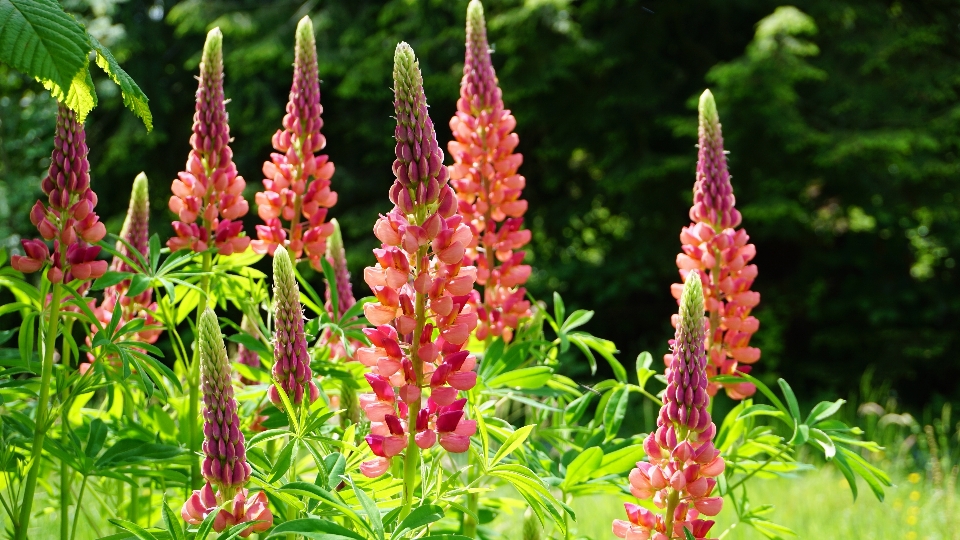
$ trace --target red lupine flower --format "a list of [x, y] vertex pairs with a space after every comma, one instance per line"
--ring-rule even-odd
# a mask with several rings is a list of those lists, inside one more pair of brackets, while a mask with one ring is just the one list
[[173, 194], [169, 201], [169, 207], [180, 219], [172, 224], [176, 235], [166, 243], [172, 251], [189, 249], [200, 253], [214, 246], [222, 256], [244, 251], [251, 240], [242, 234], [242, 217], [248, 212], [248, 202], [242, 197], [246, 182], [238, 174], [229, 145], [230, 137], [223, 87], [222, 35], [218, 27], [207, 34], [200, 66], [200, 74], [190, 151], [185, 168], [171, 186]]
[[530, 315], [530, 303], [526, 300], [523, 286], [531, 272], [530, 266], [522, 264], [524, 252], [518, 250], [530, 241], [530, 231], [521, 228], [528, 201], [519, 199], [526, 180], [516, 172], [522, 161], [522, 155], [513, 151], [520, 140], [513, 130], [517, 122], [504, 105], [490, 57], [482, 6], [479, 0], [472, 0], [468, 7], [466, 33], [466, 57], [457, 114], [449, 121], [455, 140], [447, 146], [456, 163], [449, 167], [451, 183], [459, 199], [459, 211], [475, 235], [467, 251], [470, 263], [477, 265], [477, 283], [484, 287], [482, 300], [478, 292], [473, 293], [471, 303], [476, 306], [479, 318], [476, 336], [482, 340], [489, 336], [502, 336], [508, 343], [520, 321]]
[[[734, 206], [735, 201], [726, 162], [720, 123], [714, 99], [707, 89], [700, 98], [699, 154], [693, 206], [690, 211], [691, 225], [683, 229], [680, 236], [684, 250], [676, 259], [682, 279], [687, 280], [692, 271], [699, 274], [703, 284], [706, 310], [709, 315], [707, 342], [709, 363], [707, 369], [708, 377], [749, 372], [752, 364], [760, 360], [760, 349], [749, 346], [750, 339], [759, 327], [759, 322], [750, 312], [759, 302], [760, 294], [749, 289], [757, 275], [757, 266], [749, 263], [757, 253], [744, 229], [736, 229], [742, 218]], [[708, 391], [712, 396], [723, 386], [731, 398], [738, 399], [748, 397], [756, 391], [753, 383], [709, 383]], [[674, 283], [671, 291], [676, 298], [680, 297], [683, 285]], [[673, 358], [668, 354], [664, 359], [669, 367]]]
[[[182, 507], [181, 514], [187, 523], [198, 524], [211, 512], [218, 511], [213, 527], [216, 532], [220, 532], [238, 523], [261, 520], [266, 522], [250, 525], [241, 536], [247, 536], [253, 532], [261, 532], [271, 527], [273, 519], [263, 492], [259, 492], [252, 499], [244, 486], [250, 477], [251, 469], [246, 459], [244, 437], [241, 431], [232, 384], [232, 373], [216, 315], [208, 307], [198, 320], [198, 345], [200, 349], [201, 386], [203, 394], [204, 433], [202, 474], [206, 482], [202, 489], [194, 491]], [[232, 508], [216, 510], [228, 501], [232, 501]]]
[[[30, 212], [30, 219], [44, 239], [21, 240], [25, 255], [14, 255], [11, 260], [12, 268], [25, 273], [33, 273], [49, 264], [46, 276], [53, 283], [71, 282], [75, 279], [85, 281], [101, 277], [107, 271], [107, 261], [97, 260], [101, 247], [94, 245], [105, 236], [106, 230], [94, 210], [97, 203], [97, 196], [90, 187], [88, 154], [83, 127], [72, 110], [61, 104], [58, 109], [54, 146], [48, 173], [40, 185], [48, 199], [47, 206], [38, 200]], [[52, 253], [45, 242], [53, 240]], [[78, 289], [82, 294], [88, 284], [82, 284]]]
[[273, 253], [278, 246], [285, 246], [296, 260], [305, 253], [314, 268], [321, 271], [320, 257], [324, 256], [326, 239], [333, 233], [333, 225], [325, 221], [328, 209], [336, 204], [338, 195], [330, 190], [330, 180], [334, 172], [334, 165], [326, 155], [313, 155], [325, 148], [326, 140], [320, 131], [323, 124], [315, 40], [311, 19], [306, 15], [297, 27], [294, 78], [283, 122], [284, 129], [273, 135], [273, 146], [277, 151], [263, 167], [265, 191], [256, 194], [259, 215], [266, 225], [257, 225], [258, 239], [251, 244], [258, 253]]
[[683, 288], [673, 349], [674, 362], [668, 373], [668, 384], [657, 422], [657, 430], [646, 437], [643, 445], [649, 461], [638, 463], [629, 476], [631, 493], [638, 498], [652, 501], [663, 513], [659, 514], [632, 504], [625, 504], [628, 519], [613, 521], [613, 532], [617, 537], [630, 539], [686, 540], [686, 530], [699, 540], [705, 538], [714, 523], [699, 516], [717, 516], [722, 506], [722, 497], [711, 495], [717, 483], [715, 478], [724, 472], [725, 462], [712, 442], [717, 430], [708, 410], [709, 397], [707, 393], [707, 360], [704, 342], [705, 330], [703, 288], [697, 273], [692, 273]]
[[[379, 219], [373, 230], [383, 246], [373, 251], [378, 265], [366, 268], [363, 276], [378, 301], [364, 305], [365, 316], [377, 327], [364, 330], [372, 345], [358, 349], [355, 358], [371, 369], [366, 378], [374, 393], [359, 395], [360, 404], [371, 421], [371, 435], [366, 439], [375, 458], [360, 465], [364, 475], [374, 477], [385, 473], [391, 459], [408, 445], [411, 429], [417, 446], [430, 449], [438, 440], [450, 452], [464, 452], [477, 423], [463, 418], [463, 402], [457, 402], [457, 391], [474, 387], [476, 358], [462, 349], [477, 323], [477, 313], [467, 302], [476, 277], [476, 268], [465, 264], [465, 249], [471, 243], [472, 233], [456, 212], [455, 194], [447, 184], [448, 175], [427, 108], [420, 71], [412, 49], [405, 43], [400, 43], [395, 54], [396, 159], [393, 168], [396, 179], [389, 193], [395, 208]], [[458, 405], [460, 413], [455, 418], [449, 414]], [[425, 389], [431, 389], [423, 408]]]

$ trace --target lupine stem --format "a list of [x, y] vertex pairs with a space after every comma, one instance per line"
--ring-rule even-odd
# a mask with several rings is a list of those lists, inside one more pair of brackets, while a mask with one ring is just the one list
[[668, 538], [673, 539], [673, 530], [674, 516], [677, 506], [679, 503], [679, 492], [675, 490], [672, 490], [668, 498], [665, 514], [665, 530], [668, 535]]
[[[199, 489], [202, 485], [202, 480], [199, 460], [197, 456], [200, 448], [200, 441], [198, 424], [200, 415], [199, 408], [199, 386], [200, 380], [199, 357], [199, 347], [195, 346], [189, 376], [189, 440], [191, 456], [191, 484], [194, 489]], [[207, 299], [210, 289], [210, 281], [209, 276], [212, 266], [212, 256], [210, 251], [205, 251], [202, 256], [201, 296], [198, 302], [197, 317], [196, 317], [198, 328], [201, 315], [207, 307]]]
[[[401, 520], [411, 511], [416, 480], [419, 475], [417, 470], [420, 457], [420, 449], [415, 439], [417, 433], [416, 429], [409, 429], [408, 441], [404, 461], [404, 477], [403, 508], [400, 515]], [[423, 387], [423, 364], [419, 357], [418, 351], [426, 321], [426, 296], [418, 291], [415, 296], [415, 314], [416, 322], [411, 349], [411, 357], [416, 378], [416, 385], [418, 389]], [[408, 404], [408, 425], [415, 425], [416, 417], [420, 410], [422, 398], [417, 398], [416, 400]], [[414, 275], [418, 275], [427, 259], [428, 246], [422, 246], [417, 251], [416, 269]], [[422, 223], [425, 219], [419, 219], [418, 222]]]
[[74, 512], [73, 523], [71, 532], [70, 536], [70, 540], [74, 540], [76, 536], [77, 525], [79, 520], [81, 508], [82, 499], [87, 482], [88, 478], [87, 476], [84, 476], [82, 480], [78, 494], [76, 506]]
[[[70, 497], [71, 471], [69, 465], [63, 460], [61, 460], [60, 467], [60, 536], [62, 540], [68, 539], [69, 525], [69, 511]], [[62, 428], [61, 439], [63, 443], [67, 443], [66, 425], [67, 427], [67, 412], [65, 407], [61, 415]]]
[[15, 536], [15, 540], [26, 540], [27, 534], [41, 461], [43, 444], [47, 428], [46, 424], [50, 397], [50, 383], [52, 375], [55, 345], [58, 328], [62, 290], [60, 284], [56, 283], [52, 285], [50, 312], [45, 336], [39, 400], [37, 405], [36, 424], [29, 471], [24, 489], [24, 497], [18, 526]]

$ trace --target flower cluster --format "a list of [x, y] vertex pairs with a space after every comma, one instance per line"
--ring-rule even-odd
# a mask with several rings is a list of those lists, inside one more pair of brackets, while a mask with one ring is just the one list
[[[46, 276], [51, 283], [71, 282], [75, 279], [87, 281], [101, 277], [107, 271], [107, 262], [97, 258], [101, 250], [96, 244], [105, 236], [106, 230], [94, 210], [98, 200], [90, 185], [88, 153], [83, 126], [72, 110], [61, 104], [58, 109], [54, 146], [48, 174], [41, 183], [41, 188], [48, 198], [47, 206], [38, 200], [30, 212], [30, 220], [38, 229], [43, 239], [22, 240], [25, 256], [13, 255], [11, 262], [13, 268], [24, 273], [33, 273], [49, 264]], [[45, 241], [53, 241], [53, 251], [49, 249]]]
[[[303, 322], [303, 313], [299, 299], [300, 294], [291, 259], [286, 250], [281, 246], [276, 249], [273, 262], [275, 309], [275, 328], [273, 377], [293, 404], [300, 405], [306, 396], [308, 405], [319, 397], [319, 389], [313, 381]], [[269, 389], [269, 398], [279, 408], [284, 407], [275, 382]]]
[[[202, 473], [206, 483], [201, 490], [195, 490], [182, 507], [181, 515], [188, 523], [199, 524], [212, 512], [218, 512], [213, 528], [218, 533], [238, 523], [255, 522], [240, 535], [245, 537], [251, 533], [265, 531], [272, 525], [273, 517], [267, 505], [266, 495], [261, 491], [252, 497], [244, 486], [250, 477], [251, 469], [246, 460], [244, 439], [240, 426], [232, 385], [232, 375], [217, 318], [212, 310], [208, 309], [203, 312], [198, 323], [198, 340], [203, 398], [204, 437]], [[228, 501], [232, 501], [232, 506], [221, 509]]]
[[673, 348], [674, 362], [668, 373], [668, 384], [657, 423], [658, 428], [645, 439], [643, 445], [649, 461], [639, 462], [629, 475], [631, 492], [639, 499], [650, 500], [664, 512], [659, 514], [637, 505], [625, 504], [628, 520], [614, 520], [613, 531], [618, 537], [634, 540], [686, 540], [686, 529], [698, 540], [705, 538], [714, 522], [699, 517], [718, 515], [722, 505], [722, 497], [710, 496], [716, 485], [715, 478], [723, 472], [726, 464], [711, 440], [717, 432], [708, 410], [707, 384], [703, 288], [697, 273], [692, 273], [684, 286], [680, 302], [679, 316]]
[[522, 264], [525, 253], [519, 250], [531, 240], [530, 230], [521, 229], [528, 202], [520, 198], [526, 179], [517, 173], [523, 155], [513, 152], [520, 140], [514, 131], [516, 120], [509, 110], [505, 110], [501, 93], [490, 57], [482, 5], [479, 0], [472, 0], [468, 7], [466, 33], [466, 55], [457, 112], [449, 123], [455, 139], [447, 145], [455, 163], [449, 167], [450, 181], [459, 199], [459, 212], [474, 233], [474, 240], [468, 248], [469, 261], [477, 266], [477, 283], [484, 287], [482, 301], [476, 292], [471, 302], [477, 309], [479, 320], [476, 335], [481, 340], [489, 336], [501, 336], [509, 342], [521, 319], [529, 316], [530, 303], [525, 298], [526, 291], [522, 287], [531, 273], [531, 266]]
[[[278, 246], [286, 246], [296, 260], [305, 252], [314, 269], [321, 270], [320, 258], [324, 255], [326, 239], [333, 233], [333, 224], [325, 222], [328, 209], [336, 204], [338, 195], [330, 190], [330, 180], [334, 172], [334, 165], [326, 155], [313, 155], [325, 147], [326, 139], [320, 132], [323, 123], [315, 39], [311, 19], [306, 15], [297, 27], [294, 77], [282, 130], [277, 131], [273, 138], [273, 147], [277, 150], [263, 166], [265, 191], [256, 194], [259, 215], [266, 225], [257, 225], [258, 238], [252, 245], [255, 251], [272, 255]], [[284, 228], [283, 221], [289, 222]]]
[[[95, 313], [102, 324], [107, 324], [111, 319], [116, 308], [122, 309], [121, 324], [138, 318], [143, 319], [146, 327], [134, 336], [135, 341], [151, 344], [156, 342], [162, 331], [158, 328], [159, 324], [152, 315], [157, 309], [157, 304], [153, 300], [153, 289], [149, 288], [132, 297], [126, 295], [130, 287], [130, 280], [124, 280], [118, 284], [105, 288], [102, 301]], [[149, 202], [148, 181], [146, 175], [141, 172], [134, 180], [128, 211], [119, 236], [125, 242], [117, 242], [116, 249], [128, 259], [136, 261], [137, 257], [131, 249], [149, 261]], [[136, 271], [122, 258], [116, 255], [110, 263], [110, 270], [118, 272], [132, 272]]]
[[[348, 270], [345, 250], [339, 224], [335, 218], [330, 222], [333, 227], [333, 232], [330, 237], [327, 245], [326, 258], [333, 270], [336, 282], [337, 300], [337, 313], [341, 316], [356, 304], [350, 280], [350, 275]], [[331, 285], [326, 283], [326, 303], [325, 307], [328, 313], [334, 314], [332, 303]]]
[[[361, 464], [362, 473], [372, 478], [385, 473], [392, 458], [413, 443], [425, 450], [438, 442], [450, 452], [465, 452], [477, 423], [464, 418], [465, 399], [457, 400], [457, 390], [467, 390], [476, 385], [475, 358], [462, 348], [477, 324], [477, 312], [467, 303], [476, 278], [476, 268], [466, 264], [465, 251], [472, 240], [472, 232], [457, 213], [456, 196], [447, 184], [448, 175], [427, 108], [419, 65], [410, 46], [401, 42], [395, 52], [394, 82], [397, 144], [393, 169], [396, 179], [389, 193], [395, 209], [380, 217], [373, 230], [383, 246], [373, 251], [378, 265], [366, 268], [363, 276], [378, 301], [363, 306], [367, 319], [377, 327], [365, 331], [373, 346], [358, 349], [356, 358], [371, 370], [365, 375], [374, 393], [360, 395], [360, 403], [372, 424], [367, 441], [376, 458]], [[423, 392], [429, 387], [430, 393], [423, 407]]]
[[201, 253], [214, 246], [222, 256], [244, 251], [251, 240], [243, 234], [243, 225], [240, 219], [248, 212], [248, 202], [242, 197], [246, 182], [238, 174], [229, 145], [230, 137], [223, 87], [222, 35], [218, 27], [207, 34], [200, 66], [200, 74], [190, 151], [185, 168], [171, 186], [173, 194], [169, 201], [169, 209], [178, 215], [179, 220], [172, 223], [176, 236], [168, 240], [167, 244], [171, 250], [189, 249]]
[[[699, 152], [693, 206], [690, 211], [691, 225], [683, 229], [680, 236], [683, 252], [677, 256], [677, 264], [684, 282], [694, 273], [699, 274], [704, 285], [705, 307], [709, 315], [707, 342], [709, 363], [707, 371], [709, 377], [749, 372], [752, 364], [760, 360], [760, 349], [749, 346], [750, 339], [759, 327], [759, 321], [749, 313], [760, 301], [760, 294], [749, 289], [757, 275], [757, 266], [749, 263], [757, 253], [744, 229], [736, 229], [742, 218], [737, 209], [727, 166], [718, 114], [712, 93], [707, 89], [699, 100]], [[751, 383], [709, 383], [708, 392], [713, 396], [722, 385], [733, 399], [742, 399], [753, 394], [757, 388]], [[683, 288], [682, 284], [673, 284], [672, 294], [679, 299]], [[672, 357], [665, 356], [666, 366], [671, 367]]]

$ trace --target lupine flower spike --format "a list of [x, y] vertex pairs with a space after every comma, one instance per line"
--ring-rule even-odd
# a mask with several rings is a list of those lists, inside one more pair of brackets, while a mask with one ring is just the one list
[[334, 165], [326, 155], [313, 155], [325, 148], [326, 140], [320, 131], [323, 124], [315, 38], [311, 19], [306, 15], [297, 26], [294, 78], [283, 122], [284, 129], [277, 131], [273, 138], [273, 147], [277, 150], [263, 166], [265, 191], [256, 194], [259, 215], [266, 225], [257, 225], [258, 239], [251, 244], [256, 252], [273, 254], [277, 246], [285, 246], [294, 259], [300, 259], [304, 252], [314, 268], [321, 271], [320, 257], [324, 256], [326, 239], [333, 233], [333, 225], [325, 221], [328, 209], [336, 204], [338, 195], [330, 190], [330, 180], [334, 172]]
[[722, 508], [722, 497], [710, 496], [717, 483], [715, 478], [724, 472], [725, 462], [712, 442], [717, 430], [708, 410], [709, 396], [707, 392], [707, 361], [704, 340], [705, 330], [703, 288], [698, 273], [691, 273], [683, 287], [675, 338], [673, 342], [673, 364], [668, 374], [668, 384], [657, 422], [657, 429], [645, 439], [643, 445], [649, 461], [639, 462], [629, 475], [630, 490], [637, 498], [651, 501], [663, 512], [654, 512], [635, 504], [625, 503], [628, 520], [614, 520], [613, 531], [616, 536], [632, 540], [686, 540], [686, 529], [698, 540], [705, 538], [714, 523], [699, 516], [716, 516]]
[[273, 262], [274, 278], [275, 322], [275, 332], [273, 378], [276, 383], [269, 388], [269, 397], [276, 406], [282, 408], [282, 401], [276, 386], [278, 381], [292, 403], [299, 406], [306, 395], [309, 404], [319, 397], [319, 389], [313, 381], [304, 329], [302, 308], [299, 300], [300, 294], [294, 271], [292, 262], [285, 248], [281, 246], [276, 249]]
[[214, 246], [222, 256], [245, 251], [251, 239], [243, 234], [241, 218], [248, 212], [248, 202], [242, 197], [246, 181], [238, 174], [229, 145], [230, 138], [223, 86], [222, 35], [218, 27], [208, 33], [202, 55], [191, 146], [185, 169], [173, 183], [169, 207], [180, 219], [172, 224], [176, 235], [167, 242], [171, 250], [189, 249], [201, 253]]
[[396, 159], [392, 167], [396, 178], [389, 194], [395, 208], [378, 220], [373, 230], [383, 246], [373, 251], [378, 265], [366, 268], [363, 276], [378, 301], [366, 304], [363, 311], [375, 328], [364, 330], [373, 346], [358, 349], [356, 357], [371, 369], [365, 376], [374, 392], [360, 395], [360, 403], [371, 423], [371, 433], [366, 439], [375, 457], [361, 464], [361, 472], [371, 478], [387, 472], [391, 459], [413, 444], [424, 450], [438, 442], [447, 451], [459, 453], [469, 449], [469, 437], [476, 431], [476, 422], [464, 418], [465, 399], [457, 399], [458, 390], [468, 390], [476, 384], [475, 357], [462, 349], [477, 323], [477, 312], [467, 303], [476, 278], [476, 267], [465, 264], [465, 251], [473, 235], [457, 211], [456, 196], [448, 184], [448, 173], [427, 108], [419, 66], [411, 46], [400, 42], [395, 53], [394, 81], [396, 128]]
[[[130, 286], [130, 280], [125, 280], [104, 290], [103, 300], [97, 312], [98, 317], [103, 324], [107, 324], [111, 319], [114, 310], [118, 308], [122, 309], [121, 324], [139, 318], [143, 319], [147, 328], [135, 334], [135, 340], [151, 344], [157, 341], [162, 331], [158, 328], [159, 323], [153, 318], [152, 313], [156, 312], [157, 306], [153, 299], [153, 289], [149, 288], [134, 297], [125, 296]], [[149, 202], [148, 179], [144, 173], [140, 173], [134, 180], [128, 211], [119, 237], [127, 243], [117, 242], [116, 249], [130, 260], [137, 261], [137, 257], [131, 249], [149, 261]], [[110, 271], [130, 272], [135, 270], [120, 256], [115, 256], [110, 263]]]
[[251, 471], [245, 455], [245, 442], [240, 427], [232, 385], [232, 375], [217, 318], [212, 310], [206, 309], [200, 317], [198, 325], [203, 403], [204, 433], [202, 474], [206, 482], [202, 489], [194, 491], [184, 504], [181, 511], [182, 519], [191, 524], [200, 524], [211, 512], [218, 511], [212, 528], [218, 533], [239, 523], [259, 521], [243, 531], [240, 536], [247, 537], [253, 532], [261, 532], [271, 528], [273, 519], [264, 491], [257, 492], [252, 498], [244, 486], [249, 479]]
[[[107, 262], [97, 258], [101, 250], [96, 244], [105, 236], [106, 230], [94, 210], [98, 200], [90, 185], [88, 154], [83, 125], [78, 121], [74, 112], [61, 104], [58, 109], [54, 148], [48, 173], [40, 185], [48, 199], [47, 205], [38, 200], [30, 212], [30, 220], [37, 227], [43, 239], [21, 240], [25, 255], [14, 255], [11, 260], [12, 268], [25, 273], [33, 273], [48, 265], [46, 276], [51, 283], [69, 283], [75, 279], [85, 281], [101, 277], [107, 271]], [[53, 251], [49, 249], [46, 241], [53, 241]], [[87, 288], [80, 286], [81, 295]]]
[[[706, 310], [709, 315], [707, 343], [709, 361], [707, 371], [709, 377], [749, 372], [752, 364], [760, 360], [760, 349], [749, 346], [750, 339], [759, 327], [759, 321], [749, 313], [760, 301], [759, 293], [749, 290], [758, 273], [756, 264], [748, 264], [755, 256], [756, 250], [745, 230], [737, 228], [741, 221], [741, 215], [735, 207], [735, 200], [726, 161], [720, 124], [715, 102], [711, 92], [707, 89], [699, 100], [699, 150], [693, 206], [690, 211], [691, 224], [683, 229], [680, 236], [683, 252], [676, 257], [681, 277], [685, 281], [693, 273], [697, 273], [703, 282]], [[749, 397], [757, 390], [752, 383], [710, 383], [707, 390], [712, 397], [721, 386], [734, 400]], [[684, 285], [674, 284], [671, 289], [674, 296], [679, 299]], [[673, 360], [668, 354], [665, 359], [669, 369]]]
[[[337, 313], [341, 316], [356, 303], [352, 290], [344, 246], [339, 224], [335, 218], [330, 223], [334, 228], [327, 244], [326, 257], [334, 271], [336, 281], [337, 297], [338, 302]], [[332, 298], [330, 284], [326, 283], [326, 310], [332, 314]]]
[[482, 5], [479, 0], [472, 0], [468, 6], [466, 33], [466, 56], [457, 113], [449, 122], [455, 139], [447, 145], [455, 163], [449, 167], [451, 182], [459, 199], [459, 211], [474, 233], [474, 240], [468, 248], [469, 263], [477, 265], [477, 283], [484, 287], [482, 301], [476, 292], [472, 302], [476, 306], [480, 321], [476, 331], [477, 338], [482, 340], [489, 336], [501, 336], [509, 342], [520, 320], [530, 315], [530, 303], [525, 298], [526, 291], [522, 287], [531, 273], [531, 266], [522, 264], [525, 252], [518, 250], [528, 243], [531, 237], [530, 230], [521, 229], [528, 202], [520, 198], [526, 179], [517, 173], [523, 155], [513, 152], [520, 140], [513, 130], [517, 122], [509, 110], [504, 109], [502, 96], [490, 57]]

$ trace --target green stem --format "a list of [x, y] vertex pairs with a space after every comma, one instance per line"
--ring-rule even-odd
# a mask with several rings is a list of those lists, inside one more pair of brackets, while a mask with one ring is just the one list
[[671, 489], [670, 495], [668, 497], [667, 505], [665, 511], [665, 531], [667, 538], [672, 539], [674, 538], [673, 532], [674, 518], [674, 514], [678, 504], [679, 504], [679, 492]]
[[50, 383], [52, 377], [55, 343], [58, 331], [60, 304], [62, 292], [60, 284], [53, 284], [50, 305], [50, 312], [47, 324], [44, 346], [39, 400], [37, 404], [36, 423], [33, 446], [31, 450], [31, 459], [24, 489], [24, 496], [18, 525], [15, 535], [15, 540], [26, 540], [41, 462], [43, 444], [48, 426], [46, 425], [50, 398]]
[[130, 486], [130, 499], [128, 511], [129, 520], [135, 524], [139, 522], [139, 480], [135, 475], [133, 478], [135, 484]]
[[[60, 536], [61, 540], [67, 540], [69, 531], [69, 512], [72, 472], [66, 461], [61, 460], [60, 465]], [[64, 443], [67, 443], [67, 435], [66, 431], [67, 423], [67, 412], [64, 408], [61, 417], [62, 428], [61, 439]]]
[[[199, 348], [196, 344], [196, 339], [189, 372], [189, 441], [191, 456], [191, 484], [194, 489], [202, 488], [202, 479], [198, 455], [200, 450], [199, 405]], [[207, 308], [207, 299], [210, 289], [210, 280], [209, 275], [212, 265], [212, 253], [208, 250], [202, 254], [202, 268], [201, 287], [202, 293], [198, 302], [196, 320], [198, 325], [201, 313]]]
[[70, 540], [74, 540], [76, 536], [77, 525], [79, 520], [79, 516], [81, 509], [81, 505], [84, 492], [88, 477], [84, 476], [81, 483], [80, 488], [77, 499], [73, 520], [72, 531], [70, 536]]
[[[568, 540], [571, 538], [571, 534], [569, 522], [569, 514], [566, 512], [564, 512], [564, 539]], [[562, 499], [564, 503], [568, 503], [566, 493], [562, 491]]]
[[[406, 517], [412, 509], [414, 491], [416, 487], [420, 457], [420, 450], [416, 443], [416, 420], [421, 407], [421, 398], [418, 398], [408, 405], [408, 442], [404, 458], [404, 477], [403, 504], [399, 519]], [[418, 291], [415, 296], [415, 309], [416, 325], [414, 330], [410, 353], [416, 378], [416, 384], [418, 388], [423, 388], [423, 367], [418, 355], [419, 345], [426, 321], [426, 296]], [[423, 246], [417, 250], [417, 259], [414, 273], [424, 270], [424, 263], [427, 258], [427, 252], [428, 246]]]

